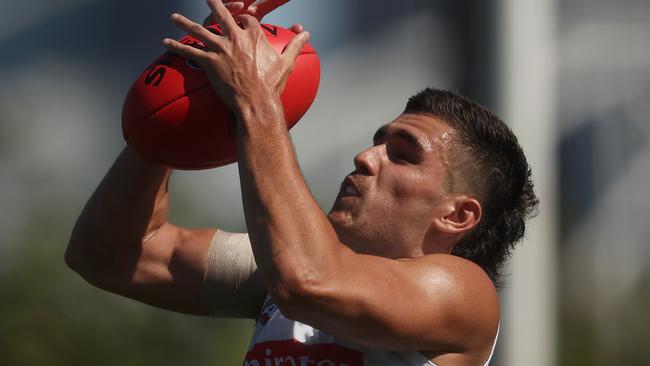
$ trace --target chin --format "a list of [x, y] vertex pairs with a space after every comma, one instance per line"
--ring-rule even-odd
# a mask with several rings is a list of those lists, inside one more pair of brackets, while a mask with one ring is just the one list
[[351, 214], [349, 212], [339, 211], [334, 211], [334, 210], [328, 214], [328, 218], [333, 227], [336, 232], [338, 237], [341, 242], [347, 245], [350, 238], [351, 231], [353, 231], [353, 222]]
[[328, 217], [330, 221], [335, 228], [339, 226], [345, 227], [350, 225], [352, 220], [352, 214], [348, 211], [333, 209], [328, 213]]

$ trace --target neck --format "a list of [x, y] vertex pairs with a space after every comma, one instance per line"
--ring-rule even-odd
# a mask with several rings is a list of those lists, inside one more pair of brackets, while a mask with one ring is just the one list
[[[367, 235], [373, 233], [361, 232], [344, 228], [335, 228], [340, 242], [347, 246], [357, 253], [362, 254], [374, 255], [392, 259], [411, 258], [415, 258], [420, 257], [426, 254], [430, 254], [422, 239], [413, 238], [408, 236], [403, 236], [395, 235], [395, 231], [390, 233], [394, 235], [386, 235], [381, 233], [377, 235]], [[436, 253], [447, 253], [441, 250], [437, 250]]]
[[422, 246], [424, 254], [450, 254], [453, 248], [459, 240], [457, 236], [444, 233], [437, 230], [435, 230], [432, 226], [426, 234]]

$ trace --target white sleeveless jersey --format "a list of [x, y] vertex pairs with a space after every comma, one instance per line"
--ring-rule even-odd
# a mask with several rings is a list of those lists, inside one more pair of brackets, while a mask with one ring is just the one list
[[[357, 345], [333, 336], [302, 323], [288, 319], [282, 314], [269, 296], [267, 296], [261, 311], [250, 346], [244, 361], [244, 366], [436, 366], [419, 352], [413, 351], [399, 352], [374, 349]], [[494, 347], [485, 365], [489, 363]]]

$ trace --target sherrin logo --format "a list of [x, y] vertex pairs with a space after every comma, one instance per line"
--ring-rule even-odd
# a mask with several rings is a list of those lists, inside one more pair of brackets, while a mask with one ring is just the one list
[[334, 343], [318, 344], [304, 344], [295, 340], [282, 340], [258, 343], [248, 352], [244, 361], [244, 366], [363, 366], [363, 356], [361, 352]]

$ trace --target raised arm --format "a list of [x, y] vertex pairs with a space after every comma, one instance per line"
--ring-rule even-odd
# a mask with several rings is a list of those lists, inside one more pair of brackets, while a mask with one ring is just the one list
[[[121, 153], [85, 206], [75, 224], [65, 256], [66, 263], [94, 286], [159, 307], [192, 314], [244, 317], [256, 317], [265, 293], [257, 272], [247, 235], [235, 235], [215, 229], [194, 230], [178, 227], [168, 222], [168, 197], [167, 186], [171, 173], [170, 169], [144, 161], [127, 146]], [[289, 0], [264, 0], [255, 2], [248, 0], [243, 2], [226, 1], [229, 11], [236, 13], [248, 11], [252, 4], [259, 19]], [[296, 25], [292, 29], [299, 32], [303, 27]]]
[[66, 263], [89, 282], [96, 286], [152, 305], [177, 311], [198, 314], [208, 313], [203, 304], [201, 293], [206, 260], [212, 237], [216, 234], [214, 229], [190, 230], [178, 227], [167, 222], [168, 204], [167, 184], [171, 173], [170, 169], [144, 161], [127, 146], [120, 154], [85, 206], [74, 227], [65, 256]]

